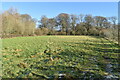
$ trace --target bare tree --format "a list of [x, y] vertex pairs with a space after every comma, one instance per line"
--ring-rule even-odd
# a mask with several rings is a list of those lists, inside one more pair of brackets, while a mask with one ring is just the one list
[[80, 22], [83, 22], [84, 20], [84, 15], [82, 14], [80, 14], [79, 17]]
[[71, 16], [70, 14], [71, 24], [72, 33], [75, 35], [75, 28], [77, 24], [78, 17], [77, 16], [72, 14]]
[[61, 24], [62, 30], [60, 31], [64, 32], [65, 30], [66, 34], [68, 34], [68, 30], [70, 26], [70, 19], [69, 15], [65, 13], [62, 13], [58, 15], [57, 19], [59, 23], [60, 26]]

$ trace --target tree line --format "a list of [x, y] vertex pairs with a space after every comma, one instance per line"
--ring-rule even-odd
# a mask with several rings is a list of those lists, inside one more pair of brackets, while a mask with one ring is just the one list
[[[0, 33], [2, 38], [12, 37], [23, 36], [32, 36], [49, 35], [90, 35], [97, 36], [108, 37], [106, 38], [112, 39], [117, 41], [118, 39], [118, 32], [117, 17], [113, 16], [111, 17], [97, 16], [93, 16], [89, 14], [84, 15], [84, 14], [77, 15], [73, 14], [61, 13], [56, 16], [57, 17], [49, 18], [45, 16], [40, 16], [42, 17], [38, 20], [33, 18], [28, 14], [22, 14], [18, 13], [16, 9], [10, 8], [9, 10], [5, 11], [1, 14], [0, 15], [2, 16], [1, 21], [2, 19], [2, 25], [0, 25], [1, 31]], [[39, 24], [36, 28], [36, 23], [40, 23]]]

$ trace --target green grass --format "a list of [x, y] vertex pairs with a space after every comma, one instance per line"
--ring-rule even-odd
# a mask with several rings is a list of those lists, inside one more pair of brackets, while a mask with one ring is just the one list
[[[3, 78], [39, 78], [44, 79], [51, 78], [58, 78], [59, 76], [59, 74], [65, 74], [65, 77], [68, 78], [92, 78], [90, 77], [97, 78], [103, 78], [108, 75], [114, 74], [114, 75], [119, 77], [117, 65], [118, 63], [118, 46], [112, 42], [110, 42], [102, 38], [89, 36], [40, 36], [38, 37], [20, 37], [8, 39], [4, 39], [2, 40], [3, 44], [2, 46], [3, 64]], [[112, 64], [112, 73], [107, 71], [106, 67], [108, 63]]]

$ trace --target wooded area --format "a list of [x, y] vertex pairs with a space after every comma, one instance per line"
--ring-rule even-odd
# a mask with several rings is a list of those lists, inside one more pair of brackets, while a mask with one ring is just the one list
[[[110, 17], [97, 16], [93, 16], [89, 14], [84, 15], [84, 14], [77, 15], [73, 14], [61, 13], [55, 17], [51, 18], [47, 18], [46, 16], [40, 16], [42, 17], [38, 20], [33, 18], [28, 14], [22, 14], [18, 13], [16, 9], [12, 8], [8, 9], [10, 10], [5, 11], [1, 14], [2, 16], [2, 26], [0, 27], [2, 31], [1, 30], [2, 38], [14, 37], [23, 36], [31, 36], [48, 35], [90, 35], [106, 37], [110, 39], [118, 41], [118, 32], [117, 17], [114, 16]], [[37, 21], [39, 24], [39, 26], [37, 28], [36, 25]]]
[[[40, 12], [37, 11], [30, 15], [28, 14], [21, 14], [16, 10], [18, 9], [10, 8], [9, 10], [5, 11], [0, 14], [0, 34], [2, 45], [1, 44], [2, 62], [2, 73], [0, 74], [0, 78], [5, 79], [15, 79], [28, 79], [51, 80], [113, 80], [111, 79], [117, 80], [120, 78], [119, 71], [120, 71], [119, 64], [120, 60], [119, 59], [120, 35], [120, 23], [117, 22], [118, 20], [116, 16], [107, 17], [103, 16], [94, 16], [90, 14], [83, 14], [79, 13], [79, 15], [73, 14], [61, 13], [51, 18], [44, 15], [43, 16], [39, 15], [43, 12], [38, 13]], [[37, 19], [33, 18], [33, 14], [36, 13], [40, 18], [41, 19]], [[53, 14], [54, 12], [50, 10], [50, 11], [46, 10], [49, 16], [50, 12], [52, 12], [51, 14], [54, 16]], [[23, 6], [24, 3], [21, 4], [24, 9], [28, 5]], [[32, 7], [30, 7], [32, 12], [34, 11]], [[41, 7], [40, 5], [39, 9], [40, 10], [42, 11]], [[45, 8], [49, 9], [48, 6]], [[28, 9], [29, 14], [30, 10]], [[37, 8], [35, 11], [38, 10]], [[104, 9], [107, 10], [109, 9]], [[112, 11], [113, 13], [113, 8]]]

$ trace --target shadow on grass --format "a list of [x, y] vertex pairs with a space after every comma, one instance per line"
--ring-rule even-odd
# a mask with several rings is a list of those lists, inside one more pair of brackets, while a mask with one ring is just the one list
[[[42, 63], [40, 61], [36, 61], [35, 65], [32, 66], [32, 63], [30, 68], [32, 69], [27, 68], [21, 72], [18, 73], [20, 73], [24, 76], [27, 76], [28, 78], [26, 78], [26, 80], [106, 80], [105, 76], [104, 76], [101, 74], [97, 72], [93, 72], [95, 71], [93, 70], [92, 71], [86, 68], [86, 65], [82, 64], [81, 65], [81, 61], [88, 60], [89, 62], [89, 59], [87, 58], [82, 58], [81, 55], [83, 56], [88, 55], [89, 57], [89, 55], [84, 53], [83, 51], [83, 53], [79, 52], [71, 52], [71, 50], [65, 50], [61, 52], [57, 55], [54, 57], [58, 57], [61, 58], [61, 59], [63, 63], [60, 64], [60, 62], [55, 64], [56, 65], [46, 65], [48, 66], [44, 65], [48, 63], [45, 60], [44, 64], [41, 65], [43, 66], [39, 65], [41, 66], [37, 66]], [[96, 62], [96, 65], [98, 65], [100, 69], [100, 70], [105, 71], [104, 67], [105, 69], [105, 65], [101, 62]], [[15, 80], [23, 80], [21, 79], [25, 80], [25, 79], [25, 78], [18, 77], [19, 79], [16, 78]], [[36, 78], [29, 78], [30, 76], [31, 75], [35, 77], [38, 77]], [[58, 62], [56, 61], [52, 61], [48, 60], [48, 62]], [[79, 66], [75, 66], [78, 64], [80, 64], [80, 66], [79, 68]], [[65, 66], [64, 62], [68, 63]], [[6, 79], [2, 78], [4, 79], [2, 80], [8, 80]], [[72, 62], [72, 64], [69, 63]], [[7, 79], [10, 80], [10, 78]], [[41, 63], [36, 63], [39, 62]], [[82, 66], [82, 68], [80, 68], [81, 67]], [[34, 67], [34, 71], [33, 69]], [[94, 68], [90, 68], [92, 69]], [[13, 78], [12, 80], [14, 80]], [[82, 60], [83, 59], [85, 60]], [[73, 64], [74, 63], [76, 64]]]
[[[95, 79], [99, 80], [103, 79], [102, 80], [104, 79], [104, 76], [99, 73], [93, 72], [92, 72], [88, 69], [85, 67], [90, 65], [86, 65], [86, 63], [84, 61], [83, 63], [82, 65], [81, 61], [83, 61], [82, 59], [84, 59], [86, 62], [87, 58], [83, 58], [80, 56], [83, 55], [81, 56], [86, 55], [88, 54], [80, 54], [78, 51], [78, 55], [76, 52], [72, 52], [68, 50], [64, 50], [66, 51], [60, 53], [61, 56], [58, 57], [62, 58], [65, 62], [69, 62], [68, 63], [67, 65], [61, 65], [63, 64], [54, 66], [52, 67], [59, 68], [61, 69], [59, 70], [60, 69], [56, 70], [59, 71], [62, 69], [64, 70], [60, 72], [63, 72], [59, 74], [66, 74], [66, 76], [63, 76], [63, 79], [65, 80], [69, 80], [67, 79], [72, 80], [78, 80], [83, 79], [81, 80], [86, 79], [84, 80], [88, 79], [92, 79], [95, 80]], [[83, 67], [82, 68], [78, 67], [77, 68], [75, 64], [79, 64]], [[70, 65], [72, 66], [69, 66], [71, 61], [72, 62], [74, 62]], [[63, 56], [68, 56], [66, 58]], [[77, 57], [78, 59], [77, 61], [76, 59]], [[73, 59], [74, 57], [75, 59], [75, 60]], [[92, 66], [91, 69], [93, 69]], [[85, 66], [84, 64], [85, 63]]]
[[[103, 73], [104, 74], [98, 73], [95, 71], [95, 72], [93, 71], [97, 69], [95, 69], [91, 67], [91, 68], [93, 72], [92, 72], [88, 69], [84, 68], [85, 67], [87, 66], [83, 64], [80, 65], [83, 67], [84, 70], [80, 69], [81, 68], [75, 67], [72, 69], [74, 69], [78, 71], [75, 75], [79, 75], [76, 77], [72, 77], [75, 78], [79, 77], [77, 78], [84, 79], [91, 79], [95, 80], [95, 79], [99, 80], [103, 79], [101, 80], [105, 80], [108, 78], [104, 77], [107, 76]], [[102, 71], [106, 73], [111, 74], [112, 71], [113, 72], [117, 72], [118, 68], [118, 66], [115, 67], [114, 65], [116, 64], [110, 64], [111, 65], [113, 66], [111, 67], [109, 66], [109, 61], [107, 64], [107, 62], [101, 62], [103, 61], [98, 59], [95, 63], [99, 68], [98, 71]], [[65, 56], [70, 55], [65, 53], [76, 54], [74, 52], [70, 53], [72, 52], [68, 50], [65, 51], [67, 52], [62, 52], [62, 55]], [[79, 57], [76, 55], [72, 55], [71, 59], [72, 58], [75, 57]], [[116, 78], [112, 77], [108, 79], [112, 79], [118, 80]], [[72, 68], [72, 67], [69, 67], [63, 66], [67, 68], [66, 69]], [[90, 59], [84, 58], [85, 59], [89, 60]], [[110, 71], [107, 70], [111, 70], [111, 72]], [[104, 60], [106, 61], [106, 59]], [[86, 63], [85, 61], [84, 63]], [[93, 62], [94, 64], [94, 61]]]
[[110, 53], [120, 53], [120, 50], [118, 49], [104, 49], [98, 48], [94, 48], [95, 50], [99, 52]]

